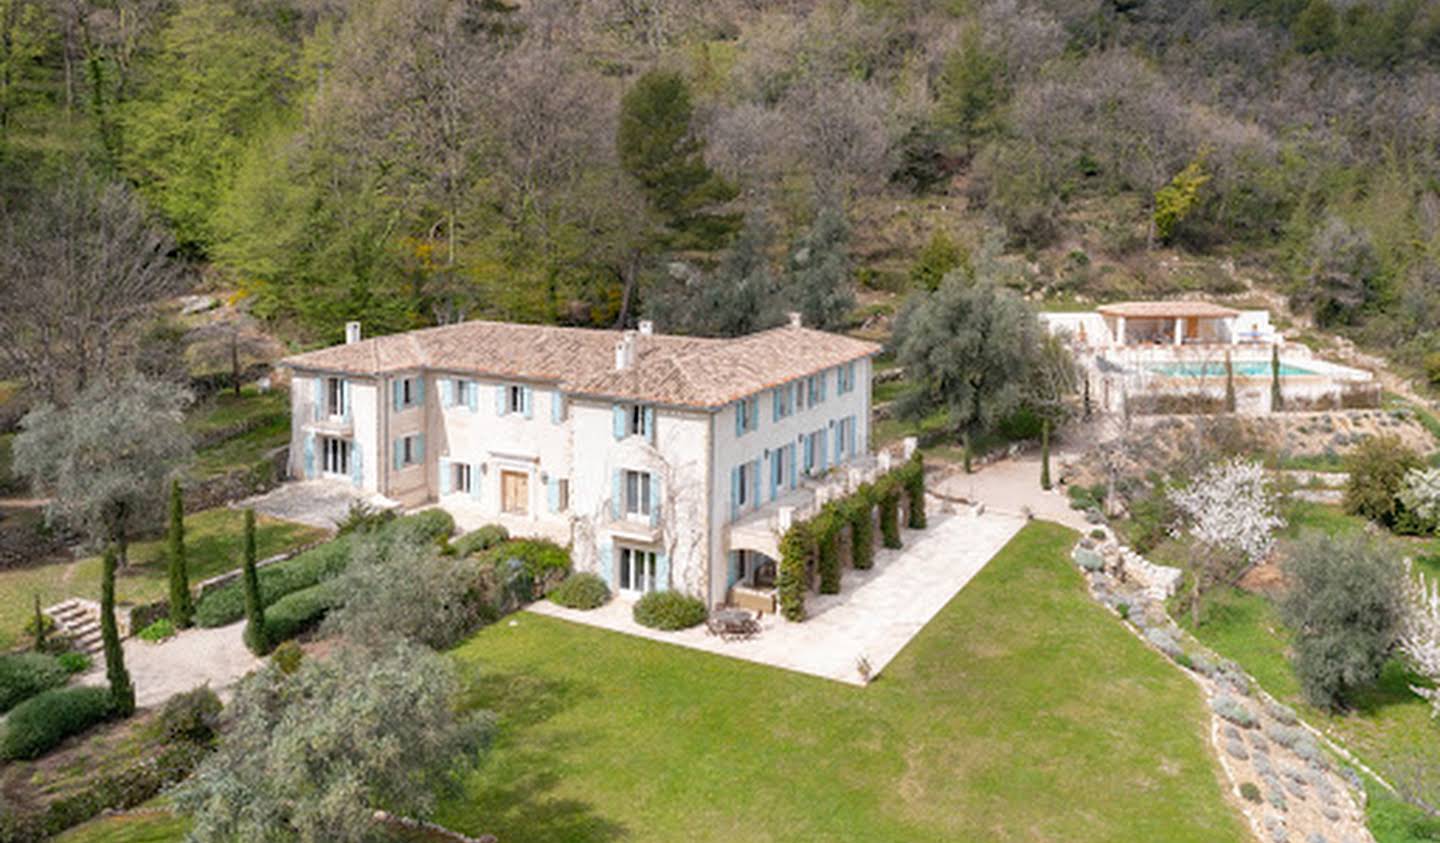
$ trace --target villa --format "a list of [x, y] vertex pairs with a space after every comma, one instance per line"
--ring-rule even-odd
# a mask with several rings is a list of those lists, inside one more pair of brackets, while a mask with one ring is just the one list
[[622, 595], [677, 588], [715, 605], [731, 602], [733, 589], [772, 594], [777, 538], [792, 517], [801, 517], [827, 498], [874, 476], [882, 461], [869, 454], [871, 360], [879, 345], [804, 327], [793, 313], [788, 325], [731, 340], [659, 334], [645, 321], [633, 332], [475, 321], [362, 340], [358, 323], [349, 324], [344, 344], [290, 357], [283, 362], [292, 374], [291, 476], [340, 484], [411, 507], [440, 505], [464, 528], [499, 522], [516, 534], [545, 536], [570, 545], [576, 569], [595, 572]]
[[1272, 382], [1277, 376], [1285, 409], [1323, 409], [1377, 405], [1380, 388], [1371, 373], [1316, 358], [1306, 346], [1288, 343], [1272, 324], [1268, 310], [1240, 310], [1203, 300], [1126, 302], [1102, 305], [1089, 312], [1043, 312], [1040, 319], [1051, 333], [1066, 337], [1081, 365], [1093, 403], [1103, 411], [1159, 412], [1216, 407], [1224, 402], [1228, 384], [1234, 391], [1237, 412], [1264, 413], [1274, 411]]

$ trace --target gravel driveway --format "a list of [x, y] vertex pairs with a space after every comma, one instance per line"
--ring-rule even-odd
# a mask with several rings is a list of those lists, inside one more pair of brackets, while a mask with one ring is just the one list
[[233, 506], [237, 508], [253, 508], [256, 513], [326, 529], [334, 529], [346, 516], [353, 503], [363, 502], [377, 508], [395, 508], [397, 503], [385, 497], [364, 493], [343, 482], [319, 480], [286, 483], [267, 493], [237, 502]]

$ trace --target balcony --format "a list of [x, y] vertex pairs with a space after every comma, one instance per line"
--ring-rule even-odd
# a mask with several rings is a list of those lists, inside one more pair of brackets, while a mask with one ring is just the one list
[[305, 431], [321, 435], [345, 438], [351, 437], [354, 429], [352, 416], [348, 413], [343, 415], [326, 415], [302, 425]]

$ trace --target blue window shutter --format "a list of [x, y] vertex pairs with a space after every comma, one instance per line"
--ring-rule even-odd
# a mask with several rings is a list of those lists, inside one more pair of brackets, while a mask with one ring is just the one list
[[843, 430], [842, 425], [835, 425], [833, 437], [834, 439], [833, 452], [835, 460], [838, 462], [842, 459], [844, 452], [844, 447]]
[[613, 589], [614, 571], [613, 556], [614, 548], [611, 542], [600, 542], [598, 563], [599, 567], [598, 575], [603, 579], [607, 586]]
[[324, 378], [318, 377], [314, 379], [313, 396], [313, 419], [317, 421], [323, 417], [324, 413], [324, 401], [325, 395]]
[[471, 464], [471, 488], [470, 495], [473, 500], [479, 501], [482, 497], [482, 489], [483, 485], [482, 478], [482, 468], [479, 463]]
[[548, 510], [553, 513], [559, 511], [559, 483], [558, 478], [550, 477], [547, 482], [547, 496]]
[[414, 455], [416, 463], [424, 465], [424, 440], [425, 438], [423, 433], [418, 433], [413, 436], [415, 441], [414, 448]]
[[853, 457], [857, 452], [857, 429], [856, 416], [852, 415], [848, 419], [847, 433], [848, 443], [847, 452]]
[[658, 526], [661, 516], [662, 485], [661, 478], [657, 475], [652, 473], [650, 476], [651, 494], [651, 500], [650, 523], [652, 527]]
[[359, 487], [363, 486], [363, 477], [362, 456], [363, 450], [358, 443], [352, 441], [350, 445], [350, 455], [351, 477], [353, 485]]
[[522, 398], [523, 411], [525, 418], [529, 419], [533, 417], [533, 388], [526, 386], [522, 388], [521, 396]]
[[751, 430], [759, 430], [759, 397], [756, 396], [749, 399], [749, 410], [747, 413], [747, 421]]
[[666, 591], [670, 590], [670, 566], [668, 557], [665, 553], [661, 552], [656, 554], [656, 590], [661, 591]]
[[615, 469], [612, 475], [612, 514], [613, 518], [618, 520], [622, 516], [623, 494], [623, 478], [621, 470]]
[[452, 379], [448, 378], [443, 378], [439, 380], [440, 396], [440, 403], [443, 408], [448, 408], [452, 406], [454, 402], [454, 383]]
[[304, 464], [303, 468], [305, 478], [310, 479], [316, 477], [315, 435], [312, 433], [307, 433], [304, 440]]
[[423, 375], [417, 375], [414, 380], [415, 384], [414, 396], [416, 405], [424, 407], [425, 399], [425, 383]]
[[646, 437], [651, 444], [654, 444], [656, 436], [655, 429], [655, 410], [653, 406], [646, 406], [643, 411], [643, 421]]
[[826, 470], [828, 466], [828, 437], [823, 429], [817, 432], [818, 453], [817, 457], [819, 470], [822, 472]]
[[740, 503], [740, 467], [732, 467], [731, 478], [731, 519], [733, 520], [738, 517]]
[[777, 483], [776, 479], [777, 471], [777, 467], [783, 468], [783, 449], [777, 448], [771, 452], [769, 469], [768, 474], [769, 499], [773, 501], [777, 496]]
[[395, 470], [400, 470], [403, 466], [403, 439], [395, 439], [392, 443], [393, 466]]
[[506, 414], [506, 386], [503, 384], [499, 384], [494, 387], [495, 403], [496, 416], [502, 416]]
[[781, 392], [780, 388], [775, 388], [770, 391], [772, 406], [772, 421], [778, 422], [782, 416]]
[[790, 489], [794, 489], [797, 484], [797, 471], [796, 448], [793, 443], [786, 446], [789, 453], [788, 468], [788, 484]]
[[451, 463], [449, 459], [441, 458], [439, 461], [439, 493], [442, 495], [447, 495], [451, 493], [452, 478], [450, 469]]
[[402, 383], [400, 379], [391, 380], [392, 394], [392, 409], [397, 412], [402, 409]]
[[620, 440], [625, 437], [626, 418], [625, 407], [617, 403], [612, 405], [612, 431], [614, 439]]
[[735, 436], [738, 438], [742, 437], [746, 429], [744, 417], [744, 411], [745, 403], [743, 399], [735, 404]]
[[826, 398], [827, 390], [828, 370], [818, 373], [819, 395], [819, 400], [823, 402]]
[[753, 499], [753, 508], [759, 508], [764, 502], [761, 492], [761, 477], [762, 461], [758, 456], [751, 464], [752, 477], [752, 487], [754, 491]]
[[348, 378], [342, 381], [343, 415], [347, 422], [351, 420], [352, 416], [352, 394], [351, 383]]
[[563, 395], [559, 390], [551, 391], [551, 419], [552, 423], [558, 424], [562, 422], [563, 418]]

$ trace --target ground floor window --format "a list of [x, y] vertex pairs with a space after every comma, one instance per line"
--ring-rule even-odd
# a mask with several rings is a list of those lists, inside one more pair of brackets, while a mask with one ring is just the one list
[[322, 472], [333, 474], [350, 475], [350, 457], [351, 443], [347, 440], [335, 437], [321, 437], [322, 455]]
[[452, 473], [452, 490], [459, 493], [471, 494], [473, 488], [472, 484], [473, 480], [472, 467], [469, 463], [453, 463], [451, 467]]
[[621, 590], [642, 593], [657, 590], [657, 556], [655, 552], [621, 545], [617, 547], [618, 582]]

